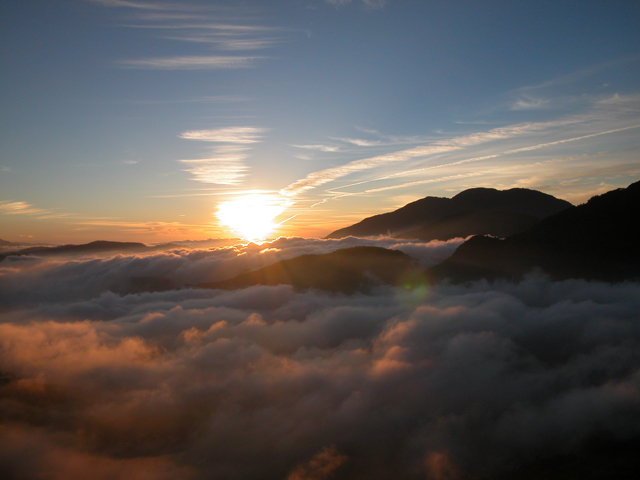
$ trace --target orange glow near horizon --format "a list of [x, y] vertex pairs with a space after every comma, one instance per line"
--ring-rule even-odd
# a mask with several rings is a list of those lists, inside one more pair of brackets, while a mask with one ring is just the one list
[[227, 227], [244, 240], [253, 241], [260, 241], [265, 240], [275, 231], [278, 226], [273, 220], [284, 211], [288, 203], [273, 195], [255, 194], [243, 196], [237, 199], [225, 202], [219, 205], [217, 215], [221, 225]]

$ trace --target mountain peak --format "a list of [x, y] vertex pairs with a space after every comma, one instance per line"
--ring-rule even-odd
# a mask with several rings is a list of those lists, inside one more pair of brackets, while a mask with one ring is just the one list
[[[502, 190], [491, 188], [478, 187], [463, 191], [451, 198], [439, 197], [427, 197], [414, 201], [395, 211], [369, 217], [351, 226], [333, 232], [325, 238], [342, 238], [350, 235], [361, 236], [391, 235], [409, 239], [412, 232], [453, 216], [477, 212], [504, 212], [532, 217], [534, 222], [568, 208], [573, 207], [570, 203], [539, 191], [521, 188]], [[475, 229], [479, 218], [474, 217], [472, 226], [460, 228], [456, 227], [455, 231], [468, 232], [462, 236], [481, 233]], [[519, 228], [528, 228], [532, 223], [519, 221], [517, 225], [523, 225], [513, 230], [513, 225], [505, 229], [511, 233], [516, 233]], [[502, 223], [512, 224], [512, 215]], [[498, 231], [482, 232], [499, 236]], [[454, 237], [438, 238], [445, 240]], [[505, 231], [502, 225], [499, 231]], [[419, 235], [411, 238], [423, 238]]]
[[640, 250], [636, 247], [640, 241], [640, 181], [628, 187], [614, 190], [592, 198], [587, 203], [560, 212], [541, 221], [526, 231], [501, 240], [484, 237], [474, 237], [460, 246], [452, 256], [442, 264], [432, 269], [432, 273], [439, 278], [449, 278], [453, 280], [470, 280], [482, 278], [520, 277], [535, 268], [540, 268], [556, 279], [577, 278], [611, 281], [640, 278]]

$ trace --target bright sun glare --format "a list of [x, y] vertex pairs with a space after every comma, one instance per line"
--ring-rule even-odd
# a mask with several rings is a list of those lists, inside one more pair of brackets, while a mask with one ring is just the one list
[[217, 216], [221, 224], [228, 227], [235, 233], [245, 240], [256, 241], [264, 240], [274, 231], [277, 226], [273, 221], [275, 217], [282, 213], [285, 209], [286, 205], [282, 200], [272, 196], [261, 194], [246, 195], [235, 200], [225, 202], [219, 205], [218, 209]]

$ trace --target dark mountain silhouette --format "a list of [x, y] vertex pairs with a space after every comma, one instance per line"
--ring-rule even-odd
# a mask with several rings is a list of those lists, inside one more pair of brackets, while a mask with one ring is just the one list
[[561, 212], [543, 220], [526, 232], [514, 235], [504, 240], [480, 236], [474, 237], [462, 244], [447, 261], [429, 270], [436, 279], [448, 278], [454, 281], [461, 281], [485, 278], [518, 278], [537, 267], [549, 274], [554, 279], [579, 278], [608, 281], [617, 281], [640, 278], [640, 181], [626, 188], [615, 190], [592, 198], [585, 204]]
[[0, 240], [0, 247], [9, 246], [16, 246], [19, 245], [12, 242], [1, 239]]
[[357, 291], [365, 291], [372, 286], [381, 283], [396, 285], [412, 282], [423, 275], [423, 270], [418, 267], [413, 259], [402, 252], [378, 247], [362, 246], [338, 250], [329, 254], [307, 255], [281, 261], [275, 264], [223, 281], [202, 284], [198, 287], [207, 288], [234, 289], [257, 285], [271, 285], [288, 284], [299, 290], [303, 290], [311, 288], [351, 294]]
[[425, 241], [444, 240], [459, 237], [465, 238], [472, 235], [490, 235], [503, 238], [525, 231], [539, 222], [538, 218], [523, 213], [498, 211], [479, 211], [477, 212], [468, 212], [447, 217], [420, 228], [399, 235], [395, 238], [418, 239]]
[[609, 439], [594, 440], [581, 451], [573, 454], [556, 455], [550, 458], [540, 458], [506, 473], [487, 478], [486, 480], [537, 480], [541, 479], [556, 480], [607, 480], [611, 479], [624, 480], [634, 480], [638, 477], [637, 473], [640, 469], [640, 457], [638, 453], [640, 449], [640, 439], [636, 438], [625, 441], [617, 441]]
[[31, 247], [6, 253], [0, 256], [0, 262], [9, 255], [19, 256], [32, 255], [43, 256], [66, 255], [95, 254], [114, 252], [137, 253], [147, 253], [160, 250], [165, 250], [173, 248], [181, 248], [179, 245], [167, 244], [149, 247], [141, 243], [129, 242], [95, 241], [87, 244], [75, 245], [70, 244], [52, 247]]
[[[464, 191], [451, 198], [435, 197], [427, 197], [408, 204], [395, 211], [366, 218], [360, 222], [349, 227], [337, 230], [330, 234], [325, 238], [341, 238], [351, 235], [355, 236], [400, 235], [426, 226], [452, 216], [474, 212], [504, 212], [517, 213], [541, 219], [571, 207], [570, 203], [539, 191], [517, 188], [502, 191], [489, 188], [472, 188]], [[466, 232], [474, 229], [460, 226], [456, 228]], [[477, 224], [479, 218], [471, 217], [471, 222]], [[507, 224], [511, 221], [507, 218], [502, 223]], [[501, 224], [500, 229], [504, 228]]]

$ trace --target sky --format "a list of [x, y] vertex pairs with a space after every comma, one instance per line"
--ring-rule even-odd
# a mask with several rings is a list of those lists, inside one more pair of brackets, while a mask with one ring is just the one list
[[240, 217], [255, 225], [262, 218], [279, 225], [271, 235], [322, 236], [374, 214], [390, 211], [425, 196], [450, 196], [471, 187], [533, 188], [579, 204], [596, 194], [627, 185], [640, 178], [640, 5], [636, 2], [466, 2], [346, 0], [219, 1], [29, 0], [0, 4], [0, 238], [14, 242], [79, 243], [100, 239], [151, 243], [242, 236], [232, 222]]

